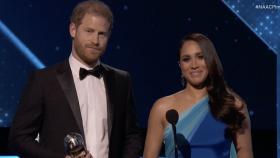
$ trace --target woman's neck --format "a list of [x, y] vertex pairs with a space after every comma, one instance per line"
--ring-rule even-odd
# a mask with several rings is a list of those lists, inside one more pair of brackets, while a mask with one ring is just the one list
[[194, 98], [196, 101], [196, 99], [200, 99], [207, 95], [208, 94], [207, 89], [206, 87], [197, 89], [198, 88], [196, 88], [192, 86], [187, 85], [187, 86], [184, 91], [192, 98]]

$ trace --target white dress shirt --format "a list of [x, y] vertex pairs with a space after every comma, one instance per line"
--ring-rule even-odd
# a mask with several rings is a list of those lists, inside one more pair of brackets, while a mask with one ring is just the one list
[[[103, 76], [99, 79], [94, 76], [90, 75], [87, 76], [82, 80], [79, 79], [79, 72], [80, 68], [84, 68], [88, 70], [93, 68], [88, 67], [80, 62], [71, 54], [69, 58], [69, 61], [77, 93], [82, 117], [83, 127], [85, 135], [86, 146], [88, 150], [94, 158], [108, 158], [109, 147], [108, 134], [107, 111], [107, 106], [106, 91], [104, 83]], [[100, 64], [99, 60], [95, 66]]]

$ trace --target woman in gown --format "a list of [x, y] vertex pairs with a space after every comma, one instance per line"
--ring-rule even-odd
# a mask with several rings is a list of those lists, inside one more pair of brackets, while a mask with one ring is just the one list
[[165, 157], [170, 158], [175, 157], [175, 151], [174, 138], [171, 127], [166, 118], [166, 112], [171, 109], [175, 109], [179, 114], [179, 118], [176, 125], [177, 131], [176, 139], [177, 143], [178, 158], [253, 158], [251, 138], [250, 120], [245, 102], [228, 86], [224, 80], [222, 66], [213, 44], [206, 36], [198, 33], [194, 33], [184, 37], [181, 43], [179, 54], [179, 66], [181, 70], [184, 83], [184, 89], [172, 95], [161, 98], [154, 103], [150, 113], [144, 152], [144, 158], [158, 158], [163, 141], [165, 146]]

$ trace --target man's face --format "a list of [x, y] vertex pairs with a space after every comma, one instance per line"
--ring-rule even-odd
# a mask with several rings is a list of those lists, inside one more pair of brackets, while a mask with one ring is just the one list
[[70, 32], [72, 39], [73, 37], [72, 50], [73, 56], [78, 60], [84, 64], [91, 67], [94, 66], [104, 52], [106, 48], [107, 44], [110, 34], [110, 24], [105, 17], [92, 14], [85, 14], [85, 15], [81, 21], [81, 24], [78, 26], [73, 23], [70, 24]]

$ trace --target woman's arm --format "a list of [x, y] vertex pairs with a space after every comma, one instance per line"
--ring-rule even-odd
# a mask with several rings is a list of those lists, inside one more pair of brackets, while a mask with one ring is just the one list
[[251, 133], [250, 118], [248, 113], [247, 106], [244, 102], [239, 99], [236, 99], [236, 106], [238, 107], [242, 107], [241, 111], [244, 115], [245, 116], [245, 120], [243, 122], [242, 128], [236, 133], [236, 137], [235, 144], [237, 150], [237, 154], [238, 158], [253, 158], [252, 144]]
[[153, 106], [150, 112], [148, 124], [148, 126], [146, 138], [144, 152], [144, 158], [158, 158], [162, 144], [163, 140], [164, 130], [164, 118], [163, 114], [165, 114], [163, 107], [165, 106], [159, 106], [162, 105], [161, 102], [162, 101], [157, 101]]

